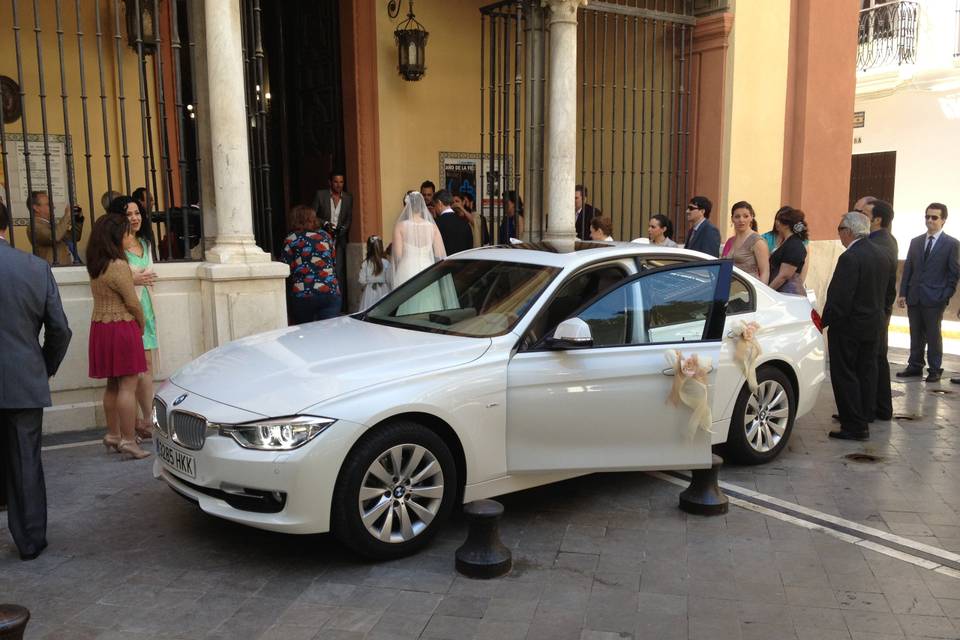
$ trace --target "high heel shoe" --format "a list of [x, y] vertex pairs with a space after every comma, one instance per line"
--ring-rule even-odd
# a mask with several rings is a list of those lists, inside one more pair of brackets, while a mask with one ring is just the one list
[[117, 452], [120, 450], [118, 448], [121, 442], [121, 436], [112, 436], [108, 434], [103, 437], [102, 442], [104, 446], [108, 452], [112, 451]]
[[124, 455], [124, 459], [128, 458], [138, 460], [143, 459], [152, 455], [150, 452], [144, 450], [134, 441], [121, 440], [117, 448], [118, 452]]
[[136, 437], [138, 444], [144, 440], [148, 440], [152, 439], [152, 429], [148, 422], [138, 422], [135, 428]]

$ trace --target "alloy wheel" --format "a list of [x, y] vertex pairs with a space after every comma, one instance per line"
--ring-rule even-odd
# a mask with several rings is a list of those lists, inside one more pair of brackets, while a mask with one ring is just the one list
[[776, 380], [764, 380], [758, 386], [757, 391], [750, 395], [744, 413], [744, 427], [748, 444], [757, 452], [764, 453], [771, 451], [779, 444], [788, 426], [790, 414], [789, 395], [786, 389]]
[[444, 493], [444, 478], [440, 463], [434, 454], [424, 447], [416, 444], [400, 444], [391, 447], [376, 457], [365, 473], [360, 486], [358, 503], [361, 520], [371, 536], [383, 542], [392, 543], [408, 542], [428, 528], [440, 509]]

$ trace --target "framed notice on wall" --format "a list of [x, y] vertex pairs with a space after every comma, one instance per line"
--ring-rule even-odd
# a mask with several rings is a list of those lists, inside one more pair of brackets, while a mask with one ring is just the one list
[[[68, 136], [57, 134], [47, 135], [45, 146], [43, 134], [28, 134], [25, 142], [23, 134], [7, 133], [5, 137], [7, 145], [7, 174], [3, 176], [2, 165], [0, 163], [0, 181], [9, 187], [11, 202], [7, 203], [14, 225], [26, 227], [29, 223], [26, 202], [31, 191], [48, 191], [52, 189], [51, 198], [57, 211], [55, 216], [59, 217], [68, 202], [69, 189], [75, 188], [74, 184], [67, 185], [73, 174], [72, 167], [68, 167], [68, 155], [71, 150], [71, 142]], [[48, 179], [46, 153], [49, 149], [50, 174]], [[0, 198], [6, 201], [6, 189], [0, 187]]]
[[492, 204], [499, 207], [502, 194], [507, 188], [518, 189], [519, 185], [514, 184], [512, 156], [495, 155], [492, 164], [490, 154], [442, 151], [439, 155], [439, 167], [440, 183], [437, 188], [445, 188], [453, 193], [462, 192], [472, 195], [478, 208]]

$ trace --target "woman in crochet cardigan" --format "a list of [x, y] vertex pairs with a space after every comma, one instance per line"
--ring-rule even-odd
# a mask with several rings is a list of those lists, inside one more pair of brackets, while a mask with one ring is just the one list
[[89, 377], [108, 379], [103, 401], [107, 424], [107, 434], [103, 440], [104, 445], [131, 458], [140, 459], [149, 456], [137, 443], [135, 431], [137, 407], [135, 394], [139, 375], [147, 370], [142, 338], [145, 321], [141, 305], [136, 296], [132, 274], [124, 253], [124, 240], [131, 232], [130, 222], [124, 217], [113, 215], [104, 215], [95, 222], [87, 248], [86, 266], [91, 279], [90, 286], [94, 301], [89, 342]]

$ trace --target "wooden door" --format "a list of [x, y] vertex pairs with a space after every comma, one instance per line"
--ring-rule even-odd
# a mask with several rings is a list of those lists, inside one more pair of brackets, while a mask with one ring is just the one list
[[862, 196], [869, 195], [888, 202], [892, 204], [894, 196], [896, 157], [896, 151], [858, 154], [852, 156], [851, 176], [849, 198], [849, 207], [851, 211], [855, 202]]

